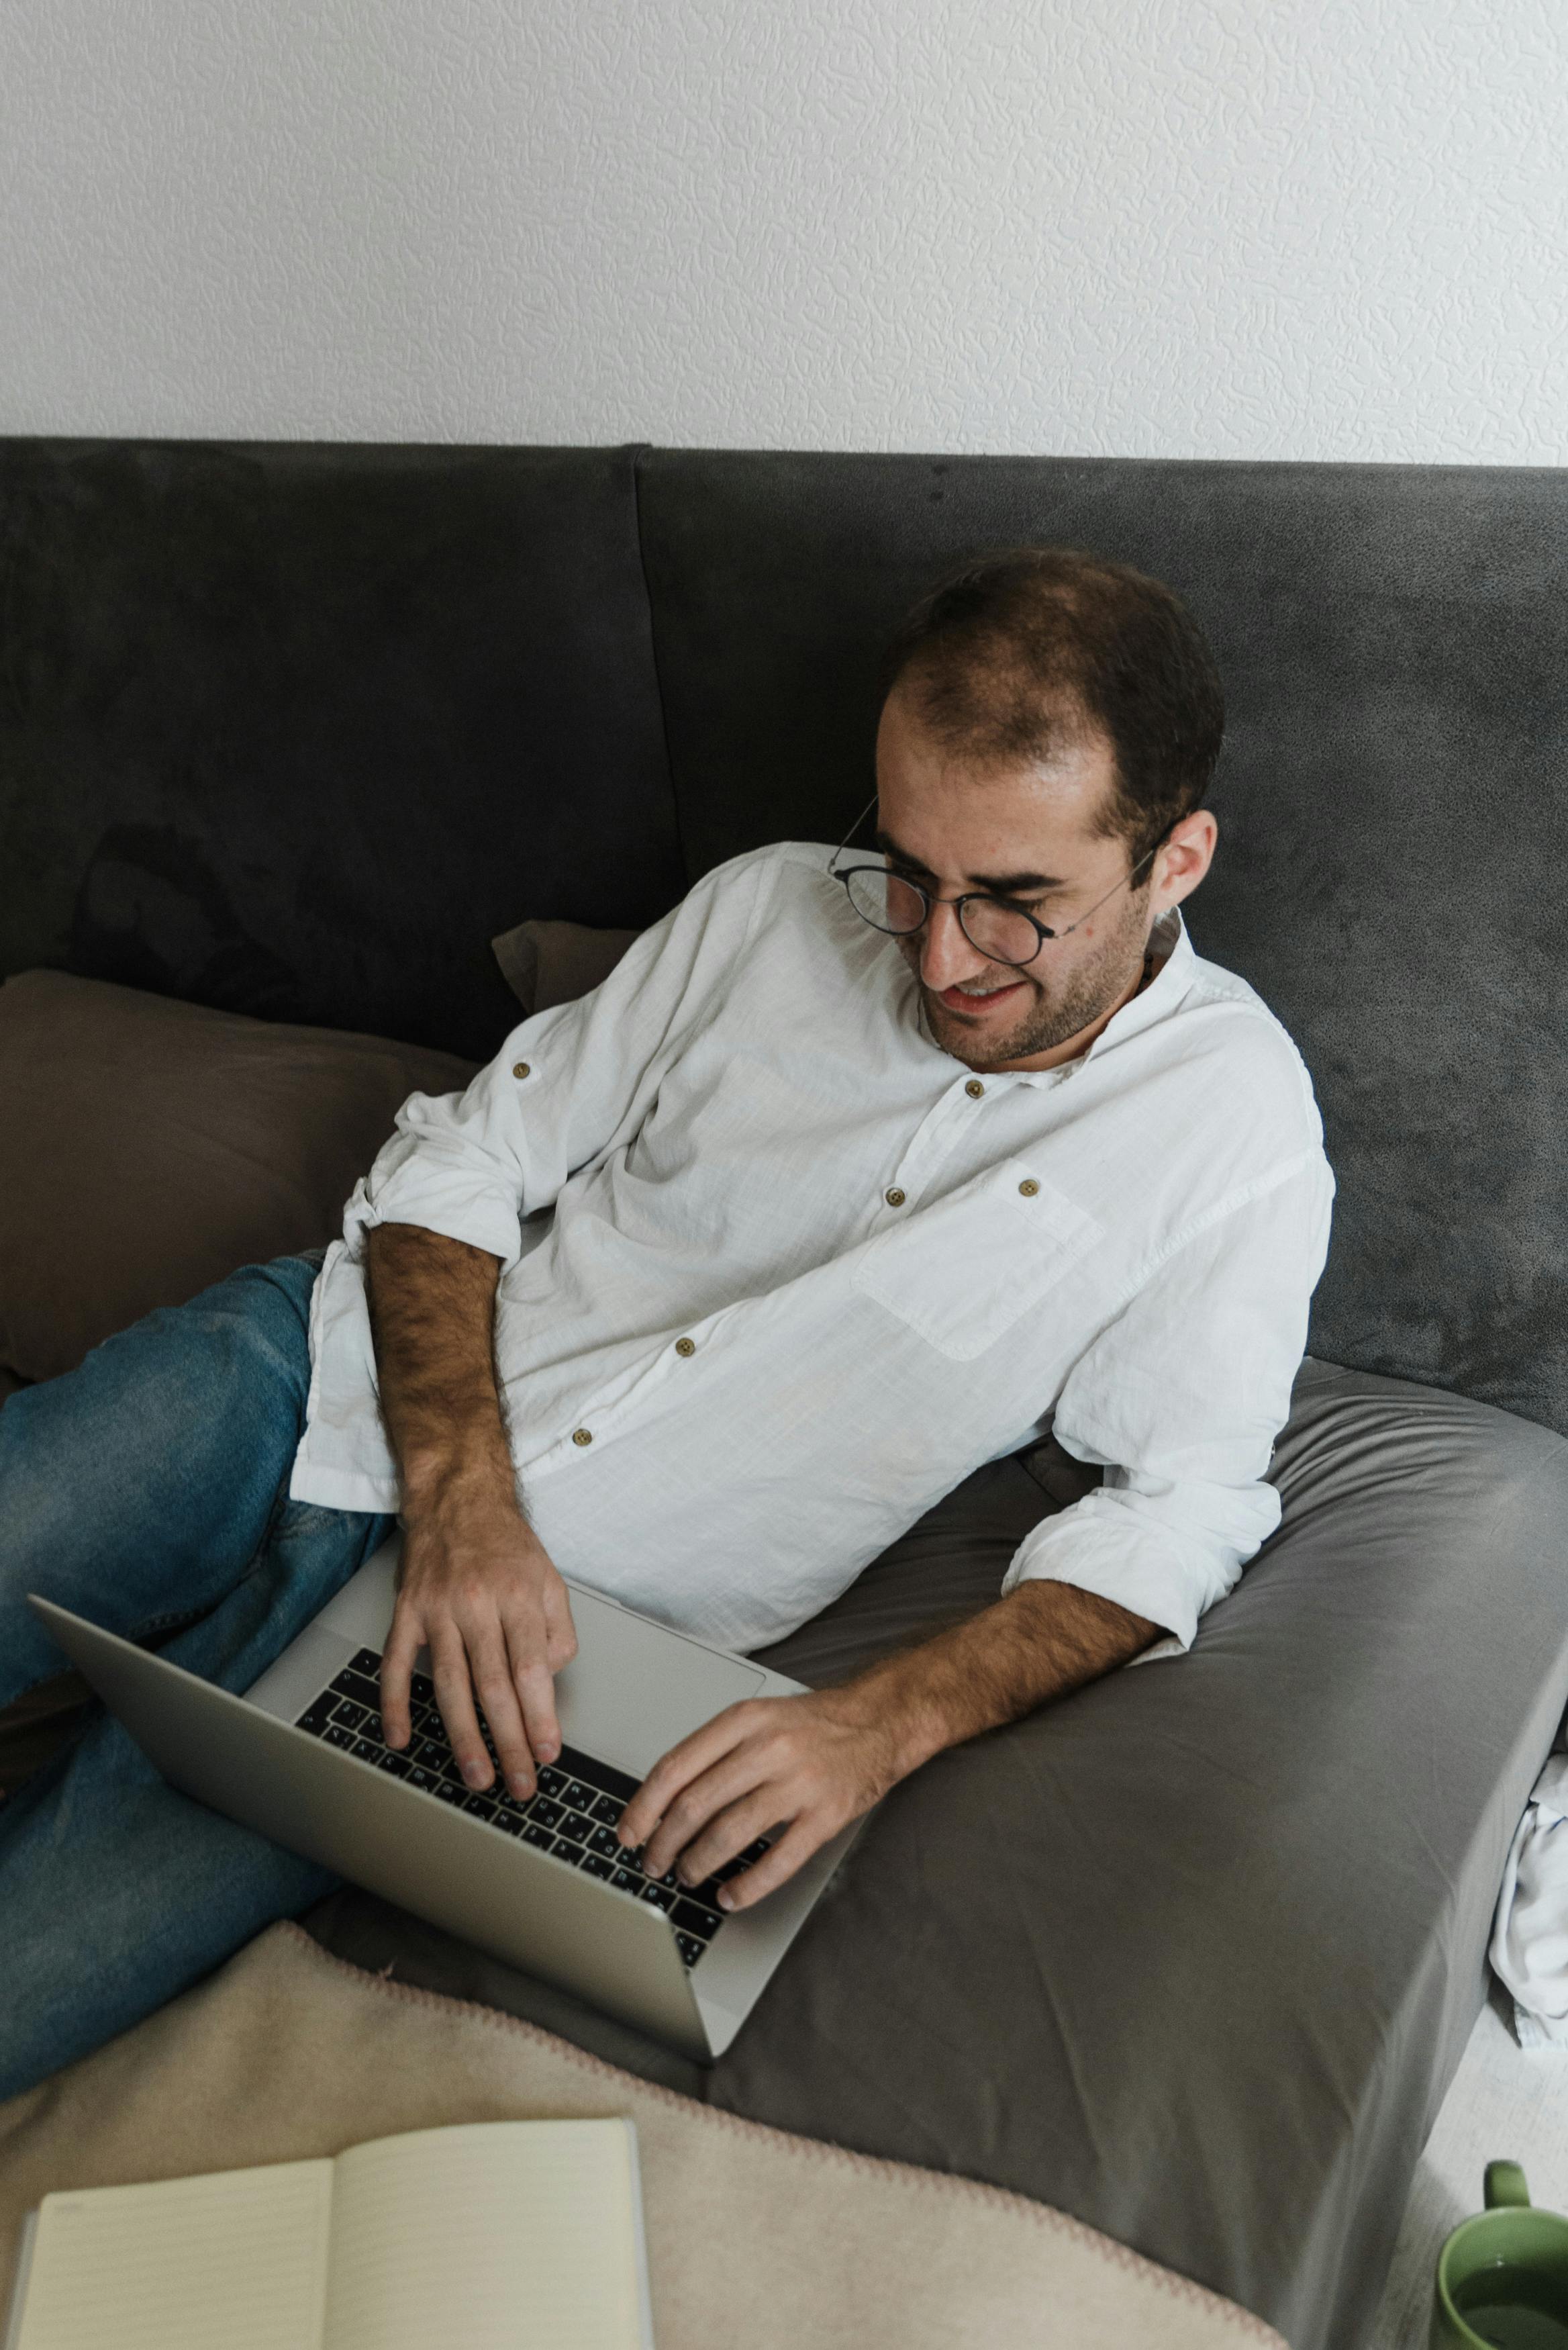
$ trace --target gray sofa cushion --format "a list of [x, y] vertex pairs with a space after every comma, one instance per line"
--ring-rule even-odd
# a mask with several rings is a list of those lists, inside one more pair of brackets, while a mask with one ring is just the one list
[[0, 974], [43, 964], [271, 1018], [394, 1036], [484, 1059], [515, 1017], [485, 941], [533, 912], [632, 926], [657, 920], [682, 885], [639, 538], [634, 452], [603, 448], [0, 440], [0, 556], [7, 686], [0, 697]]
[[1213, 641], [1231, 714], [1213, 802], [1222, 830], [1214, 870], [1188, 910], [1198, 951], [1246, 977], [1284, 1020], [1314, 1075], [1339, 1189], [1330, 1263], [1314, 1300], [1310, 1346], [1322, 1358], [1453, 1388], [1568, 1432], [1568, 1081], [1559, 904], [1568, 847], [1568, 469], [659, 449], [643, 464], [639, 502], [666, 728], [687, 876], [776, 837], [836, 840], [870, 795], [878, 647], [909, 599], [961, 553], [1025, 539], [1076, 543], [1154, 573], [1179, 589]]
[[[1307, 1362], [1274, 1461], [1285, 1521], [1231, 1596], [1206, 1616], [1190, 1656], [1134, 1667], [928, 1766], [881, 1806], [729, 2054], [707, 2078], [707, 2095], [735, 2111], [865, 2150], [981, 2177], [1054, 2203], [1258, 2312], [1303, 2350], [1349, 2350], [1376, 2301], [1417, 2156], [1480, 2002], [1487, 1929], [1508, 1840], [1568, 1694], [1568, 1441], [1451, 1394]], [[809, 1681], [835, 1679], [931, 1625], [988, 1604], [1022, 1531], [1071, 1491], [1064, 1457], [1045, 1447], [971, 1477], [769, 1660]], [[545, 1988], [348, 1893], [318, 1912], [313, 1929], [343, 1956], [520, 2012], [665, 2080], [674, 2061]]]

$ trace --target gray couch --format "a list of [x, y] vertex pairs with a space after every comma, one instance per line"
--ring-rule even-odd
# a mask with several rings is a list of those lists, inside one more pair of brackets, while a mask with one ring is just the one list
[[[883, 1806], [733, 2050], [695, 2089], [732, 2108], [875, 2152], [952, 2167], [1050, 2200], [1257, 2310], [1302, 2350], [1352, 2350], [1375, 2304], [1415, 2160], [1481, 2000], [1487, 1926], [1508, 1840], [1568, 1696], [1568, 1327], [1562, 1309], [1568, 1171], [1559, 897], [1568, 873], [1568, 473], [1515, 471], [603, 451], [406, 450], [0, 443], [0, 972], [46, 966], [266, 1020], [351, 1028], [473, 1057], [494, 1049], [511, 1012], [484, 941], [529, 914], [636, 928], [719, 858], [769, 837], [837, 838], [867, 797], [880, 636], [950, 555], [1024, 538], [1075, 541], [1158, 572], [1185, 593], [1213, 640], [1231, 700], [1218, 868], [1189, 911], [1198, 947], [1251, 979], [1296, 1035], [1315, 1078], [1340, 1187], [1334, 1243], [1275, 1474], [1285, 1523], [1183, 1659], [1122, 1674], [927, 1768]], [[776, 1657], [805, 1679], [832, 1677], [915, 1627], [985, 1603], [1021, 1528], [1074, 1492], [1076, 1466], [1046, 1447], [971, 1479]], [[345, 1954], [519, 2009], [665, 2078], [671, 2061], [550, 1992], [348, 1892], [311, 1922]]]

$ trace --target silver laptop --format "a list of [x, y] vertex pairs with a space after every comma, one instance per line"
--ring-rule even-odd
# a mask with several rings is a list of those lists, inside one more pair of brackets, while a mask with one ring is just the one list
[[400, 1755], [381, 1743], [377, 1679], [393, 1608], [399, 1537], [392, 1537], [241, 1698], [38, 1596], [31, 1602], [60, 1646], [168, 1781], [179, 1790], [507, 1961], [554, 1982], [703, 2063], [727, 2048], [853, 1838], [846, 1829], [784, 1886], [748, 1910], [728, 1917], [716, 1907], [716, 1880], [690, 1892], [669, 1878], [651, 1882], [616, 1842], [613, 1826], [634, 1788], [669, 1749], [732, 1701], [798, 1693], [801, 1684], [660, 1626], [576, 1585], [569, 1586], [579, 1649], [555, 1684], [565, 1749], [528, 1802], [514, 1802], [500, 1782], [478, 1795], [463, 1786], [435, 1708], [422, 1653], [414, 1685], [415, 1735]]

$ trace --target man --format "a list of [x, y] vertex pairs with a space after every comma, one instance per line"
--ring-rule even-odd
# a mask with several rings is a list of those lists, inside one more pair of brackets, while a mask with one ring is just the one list
[[[710, 874], [590, 997], [525, 1022], [462, 1097], [410, 1100], [327, 1259], [250, 1269], [176, 1314], [155, 1316], [0, 1413], [0, 1600], [14, 1695], [58, 1662], [19, 1599], [32, 1586], [134, 1634], [198, 1617], [168, 1653], [244, 1688], [402, 1516], [404, 1569], [381, 1681], [388, 1736], [406, 1740], [411, 1662], [428, 1645], [441, 1711], [471, 1784], [493, 1781], [481, 1714], [514, 1794], [559, 1751], [552, 1679], [574, 1650], [565, 1574], [731, 1648], [759, 1648], [802, 1624], [967, 1474], [1046, 1430], [1106, 1480], [1023, 1542], [995, 1603], [970, 1621], [824, 1692], [733, 1706], [662, 1760], [624, 1813], [621, 1840], [697, 1882], [774, 1829], [770, 1850], [724, 1890], [745, 1908], [929, 1756], [1193, 1631], [1278, 1521], [1266, 1475], [1325, 1249], [1332, 1188], [1308, 1078], [1287, 1036], [1244, 983], [1195, 958], [1177, 910], [1207, 873], [1217, 827], [1201, 805], [1223, 729], [1220, 683], [1195, 623], [1158, 582], [1072, 550], [1019, 549], [971, 564], [917, 607], [891, 650], [877, 743], [874, 848], [765, 848]], [[0, 1814], [0, 1972], [20, 1991], [3, 2085], [18, 2086], [148, 2010], [271, 1918], [306, 1907], [329, 1878], [165, 1790], [107, 1721]]]

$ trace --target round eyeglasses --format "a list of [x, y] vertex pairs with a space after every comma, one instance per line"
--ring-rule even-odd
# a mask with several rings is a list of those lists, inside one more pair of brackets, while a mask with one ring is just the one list
[[853, 908], [868, 925], [893, 936], [911, 936], [923, 928], [935, 903], [951, 904], [966, 941], [989, 961], [1021, 969], [1036, 960], [1044, 943], [1072, 935], [1121, 889], [1131, 885], [1157, 853], [1165, 837], [1163, 834], [1129, 871], [1076, 920], [1057, 930], [1046, 925], [1015, 901], [986, 892], [967, 892], [950, 899], [939, 899], [919, 883], [884, 865], [839, 865], [848, 843], [876, 803], [875, 796], [859, 816], [830, 862], [829, 874], [843, 883]]

